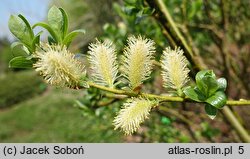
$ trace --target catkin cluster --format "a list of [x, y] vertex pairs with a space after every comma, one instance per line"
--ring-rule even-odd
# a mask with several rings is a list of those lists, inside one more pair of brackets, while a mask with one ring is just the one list
[[[155, 53], [156, 53], [155, 44], [153, 40], [139, 36], [138, 37], [132, 36], [127, 39], [127, 46], [125, 47], [120, 65], [121, 67], [120, 72], [118, 67], [117, 54], [114, 46], [111, 41], [107, 41], [101, 42], [97, 40], [96, 42], [89, 45], [88, 58], [90, 65], [90, 76], [89, 80], [99, 85], [112, 88], [115, 88], [118, 83], [120, 78], [123, 77], [128, 85], [129, 89], [132, 91], [138, 91], [143, 82], [149, 78], [152, 72]], [[58, 46], [43, 45], [43, 47], [33, 55], [38, 59], [33, 66], [44, 78], [47, 82], [53, 85], [75, 88], [79, 88], [84, 81], [87, 86], [86, 76], [86, 72], [83, 65], [76, 59], [74, 55], [67, 50], [66, 47]], [[115, 118], [113, 122], [115, 129], [121, 129], [125, 134], [129, 135], [135, 132], [139, 128], [141, 123], [149, 116], [151, 109], [158, 105], [158, 101], [147, 99], [139, 95], [138, 97], [130, 98], [125, 102]], [[180, 91], [189, 80], [188, 76], [189, 70], [187, 67], [188, 62], [183, 55], [183, 51], [179, 48], [172, 49], [168, 47], [164, 51], [161, 59], [162, 75], [164, 83], [164, 87]]]

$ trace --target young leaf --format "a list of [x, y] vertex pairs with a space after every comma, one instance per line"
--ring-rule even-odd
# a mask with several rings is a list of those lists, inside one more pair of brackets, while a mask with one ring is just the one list
[[207, 99], [206, 98], [206, 103], [207, 103], [219, 109], [221, 108], [226, 104], [227, 98], [224, 92], [220, 91], [217, 91], [216, 93]]
[[71, 32], [64, 38], [63, 43], [64, 45], [68, 47], [72, 41], [79, 33], [83, 33], [84, 35], [85, 31], [86, 30], [80, 29], [79, 30], [75, 30]]
[[33, 40], [34, 34], [34, 33], [29, 23], [25, 17], [23, 15], [19, 14], [18, 17], [20, 17], [26, 25], [28, 29], [30, 35]]
[[203, 102], [205, 99], [204, 95], [202, 95], [202, 91], [201, 93], [197, 87], [193, 87], [189, 86], [185, 88], [184, 89], [183, 91], [186, 96], [191, 99], [198, 102]]
[[205, 87], [207, 97], [209, 97], [215, 93], [218, 89], [219, 87], [217, 82], [216, 79], [210, 76], [205, 76], [200, 83], [202, 83], [203, 87], [204, 89]]
[[32, 36], [29, 26], [27, 26], [25, 22], [24, 23], [23, 19], [17, 16], [13, 15], [11, 15], [9, 19], [8, 25], [11, 32], [11, 33], [23, 43], [29, 47], [32, 42]]
[[64, 19], [63, 14], [60, 9], [59, 9], [55, 6], [51, 7], [51, 8], [48, 13], [48, 23], [50, 26], [58, 36], [60, 40], [61, 40], [64, 33]]
[[35, 52], [36, 48], [36, 45], [39, 45], [40, 41], [40, 35], [41, 35], [43, 31], [40, 31], [34, 38], [32, 42], [32, 47]]
[[23, 46], [23, 43], [19, 42], [13, 42], [10, 47], [11, 47], [11, 51], [12, 50], [16, 47], [19, 46]]
[[11, 44], [11, 50], [13, 54], [14, 57], [21, 56], [26, 56], [30, 55], [30, 51], [28, 50], [26, 46], [24, 46], [24, 44], [20, 42], [15, 42]]
[[33, 61], [31, 60], [26, 59], [28, 58], [21, 56], [20, 56], [13, 58], [9, 63], [9, 67], [14, 68], [32, 68], [33, 64]]
[[197, 86], [201, 92], [205, 95], [207, 96], [205, 97], [209, 97], [217, 91], [219, 87], [218, 86], [215, 75], [213, 72], [214, 71], [208, 70], [204, 70], [199, 72], [198, 72], [196, 76], [196, 82]]
[[218, 87], [219, 85], [219, 90], [224, 91], [225, 91], [227, 86], [227, 82], [225, 78], [219, 78], [218, 80], [217, 78]]
[[203, 77], [207, 75], [213, 78], [215, 78], [216, 77], [212, 70], [201, 70], [203, 71], [199, 71], [196, 75], [195, 80], [196, 78], [196, 82], [201, 80]]
[[216, 116], [217, 112], [217, 109], [213, 106], [209, 104], [206, 104], [205, 107], [205, 111], [208, 116], [213, 120]]
[[62, 39], [65, 39], [63, 38], [67, 35], [68, 29], [68, 17], [67, 13], [62, 9], [64, 8], [59, 8], [63, 16], [63, 32]]
[[48, 43], [51, 45], [58, 43], [53, 39], [53, 37], [49, 35], [48, 38]]
[[34, 28], [38, 26], [42, 27], [47, 30], [56, 42], [59, 43], [59, 38], [57, 34], [55, 32], [48, 24], [41, 22], [37, 23], [31, 27]]

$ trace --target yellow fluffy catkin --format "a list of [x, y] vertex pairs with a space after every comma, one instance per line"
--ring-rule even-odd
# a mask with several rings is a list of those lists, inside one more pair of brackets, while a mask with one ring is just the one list
[[78, 88], [82, 77], [85, 76], [84, 66], [81, 63], [81, 62], [74, 58], [75, 56], [66, 49], [68, 48], [57, 45], [42, 44], [40, 49], [34, 53], [34, 57], [38, 59], [33, 65], [36, 71], [40, 73], [44, 78], [46, 82], [52, 85], [63, 87]]
[[189, 81], [189, 77], [188, 76], [189, 70], [187, 66], [188, 62], [187, 60], [183, 54], [183, 52], [180, 48], [176, 48], [173, 50], [169, 47], [168, 47], [164, 50], [163, 55], [161, 60], [162, 72], [162, 73], [164, 84], [165, 87], [169, 88], [169, 87], [176, 90], [180, 89]]
[[139, 128], [141, 123], [147, 118], [148, 118], [151, 108], [156, 105], [156, 102], [141, 98], [132, 98], [127, 101], [127, 102], [123, 104], [123, 107], [115, 118], [113, 122], [114, 126], [115, 126], [115, 130], [119, 128], [127, 135], [129, 135], [133, 133]]
[[128, 46], [125, 48], [124, 53], [123, 66], [125, 77], [128, 81], [131, 89], [134, 89], [142, 84], [143, 81], [147, 79], [150, 75], [152, 71], [153, 61], [155, 50], [154, 42], [151, 40], [140, 36], [136, 37], [132, 36], [128, 38], [127, 43], [128, 41]]
[[113, 87], [116, 79], [117, 79], [118, 69], [117, 59], [116, 55], [115, 48], [110, 41], [105, 41], [102, 43], [98, 41], [95, 43], [90, 44], [88, 54], [89, 54], [88, 58], [91, 66], [92, 71], [91, 75], [95, 83], [106, 86]]

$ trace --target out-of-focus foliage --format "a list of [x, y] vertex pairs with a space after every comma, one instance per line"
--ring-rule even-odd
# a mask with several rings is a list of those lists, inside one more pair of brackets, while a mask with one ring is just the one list
[[89, 42], [93, 41], [96, 37], [102, 33], [102, 27], [105, 23], [110, 22], [112, 22], [117, 18], [113, 11], [112, 7], [112, 3], [120, 0], [116, 0], [114, 1], [112, 0], [62, 0], [54, 0], [51, 2], [59, 7], [60, 7], [64, 8], [67, 13], [69, 13], [69, 30], [80, 29], [78, 28], [83, 28], [87, 31], [83, 38], [80, 38], [74, 42], [74, 48], [77, 48], [86, 46]]
[[165, 47], [167, 43], [167, 42], [164, 36], [163, 35], [161, 30], [157, 23], [150, 15], [154, 12], [147, 7], [144, 7], [143, 4], [144, 4], [142, 0], [136, 1], [131, 0], [127, 0], [122, 3], [118, 3], [114, 2], [113, 4], [113, 8], [118, 16], [119, 16], [114, 23], [106, 23], [103, 27], [104, 30], [103, 39], [108, 38], [112, 40], [116, 44], [118, 51], [118, 53], [121, 52], [123, 47], [126, 42], [127, 37], [130, 35], [142, 35], [155, 41], [156, 45], [157, 53], [156, 57], [158, 60], [160, 56], [159, 52], [161, 52], [164, 46]]
[[[193, 50], [200, 50], [197, 52], [204, 56], [209, 58], [204, 61], [209, 64], [222, 70], [221, 72], [226, 69], [231, 69], [238, 75], [242, 74], [242, 79], [249, 78], [249, 76], [245, 73], [243, 77], [243, 71], [246, 71], [249, 66], [245, 61], [249, 59], [250, 20], [250, 13], [249, 11], [250, 3], [248, 0], [234, 1], [223, 0], [219, 1], [208, 1], [196, 0], [191, 3], [185, 0], [186, 1], [175, 1], [175, 3], [172, 1], [166, 1], [168, 8], [171, 12], [175, 21], [178, 23], [179, 27], [185, 36], [189, 39], [190, 44], [193, 44]], [[245, 85], [249, 91], [249, 84]], [[230, 63], [227, 67], [225, 62]], [[226, 56], [227, 59], [223, 59], [223, 56]], [[218, 57], [215, 59], [211, 57]]]
[[9, 43], [8, 42], [4, 40], [0, 40], [0, 74], [4, 73], [8, 71], [9, 71], [8, 66], [8, 64], [12, 57], [11, 50], [9, 46]]
[[[146, 124], [148, 131], [147, 130], [144, 134], [144, 142], [152, 141], [153, 142], [158, 142], [167, 143], [178, 142], [183, 143], [190, 142], [191, 140], [190, 136], [184, 132], [180, 131], [177, 127], [176, 129], [173, 123], [175, 122], [175, 121], [174, 117], [171, 118], [157, 114], [158, 113], [153, 113], [151, 118], [150, 116], [150, 121], [146, 122]], [[153, 124], [153, 123], [157, 123], [158, 124]]]
[[[215, 71], [215, 73], [226, 78], [228, 83], [228, 87], [226, 92], [229, 97], [234, 99], [245, 98], [250, 98], [250, 85], [249, 81], [250, 77], [250, 23], [250, 14], [249, 10], [250, 6], [250, 2], [247, 0], [232, 1], [228, 0], [211, 1], [207, 0], [200, 0], [190, 1], [186, 0], [180, 1], [170, 1], [164, 0], [165, 3], [174, 20], [194, 52], [195, 54], [200, 55], [207, 66]], [[249, 108], [245, 107], [246, 108], [234, 108], [240, 115], [244, 124], [248, 129], [250, 128], [249, 119]]]
[[35, 74], [34, 72], [26, 71], [25, 72], [21, 72], [9, 74], [4, 76], [0, 77], [0, 84], [1, 82], [0, 89], [0, 108], [7, 107], [17, 103], [33, 97], [34, 96], [39, 94], [44, 91], [46, 87], [43, 83], [42, 79]]
[[105, 116], [82, 116], [78, 109], [73, 108], [74, 101], [72, 100], [82, 95], [82, 91], [73, 91], [51, 88], [46, 93], [40, 96], [32, 97], [32, 99], [16, 104], [14, 109], [6, 109], [0, 112], [0, 142], [62, 142], [122, 142], [122, 134], [116, 131], [113, 131], [111, 123], [113, 119], [108, 110], [104, 111]]
[[201, 135], [210, 139], [211, 139], [216, 136], [220, 134], [220, 130], [217, 128], [213, 128], [209, 123], [205, 122], [203, 122], [202, 124], [201, 122], [202, 132], [201, 130]]

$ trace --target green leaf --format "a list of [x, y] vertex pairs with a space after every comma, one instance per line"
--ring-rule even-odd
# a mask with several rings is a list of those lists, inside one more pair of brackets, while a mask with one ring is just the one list
[[216, 117], [217, 113], [217, 109], [211, 105], [210, 104], [206, 104], [205, 107], [205, 111], [206, 113], [212, 120]]
[[183, 91], [186, 96], [191, 99], [198, 102], [202, 102], [206, 100], [205, 96], [201, 93], [197, 87], [193, 87], [189, 86], [185, 88], [184, 89]]
[[8, 25], [11, 32], [11, 33], [23, 43], [28, 46], [30, 46], [30, 45], [32, 41], [32, 36], [29, 25], [27, 26], [26, 22], [23, 21], [23, 19], [17, 16], [11, 15], [9, 19]]
[[217, 78], [218, 87], [219, 85], [219, 90], [224, 91], [225, 91], [227, 86], [227, 82], [225, 78], [219, 78], [218, 80]]
[[19, 46], [23, 46], [23, 43], [19, 42], [13, 42], [10, 47], [11, 47], [11, 50], [13, 50], [17, 47]]
[[138, 12], [140, 10], [134, 6], [127, 6], [123, 8], [124, 13], [128, 15], [132, 15]]
[[204, 70], [199, 72], [198, 72], [196, 76], [196, 82], [197, 86], [201, 92], [207, 96], [205, 97], [210, 97], [212, 95], [217, 91], [219, 87], [217, 82], [215, 78], [216, 78], [214, 73], [212, 72], [214, 71], [208, 70]]
[[142, 10], [140, 11], [136, 14], [135, 24], [139, 24], [141, 21], [147, 17], [147, 15], [143, 14], [143, 11]]
[[203, 87], [204, 86], [205, 86], [207, 93], [206, 92], [207, 96], [208, 97], [209, 97], [215, 93], [218, 89], [219, 87], [217, 82], [215, 78], [209, 76], [205, 76], [202, 81], [202, 83], [204, 83]]
[[191, 4], [191, 7], [190, 8], [187, 12], [187, 16], [189, 20], [192, 20], [194, 16], [197, 16], [197, 12], [202, 10], [201, 6], [202, 8], [202, 2], [203, 4], [202, 0], [195, 0], [197, 1], [193, 1]]
[[71, 32], [67, 35], [63, 41], [63, 44], [67, 46], [68, 47], [72, 41], [79, 33], [83, 33], [84, 35], [85, 31], [86, 30], [80, 29], [79, 30], [75, 30]]
[[11, 50], [13, 54], [14, 57], [19, 56], [27, 56], [31, 53], [30, 52], [26, 46], [24, 46], [24, 44], [20, 42], [15, 42], [11, 44]]
[[63, 14], [60, 9], [55, 6], [52, 6], [49, 11], [48, 14], [48, 23], [50, 26], [52, 28], [59, 38], [58, 40], [62, 38], [64, 33], [64, 19]]
[[52, 28], [47, 24], [42, 22], [38, 22], [40, 23], [36, 23], [35, 26], [34, 24], [32, 28], [34, 28], [38, 26], [45, 28], [50, 34], [57, 43], [59, 43], [59, 38]]
[[48, 36], [48, 43], [51, 45], [57, 43], [53, 38], [54, 37]]
[[17, 16], [21, 18], [28, 28], [29, 33], [32, 39], [33, 39], [34, 35], [34, 33], [29, 23], [25, 17], [22, 15], [20, 14]]
[[227, 98], [224, 92], [220, 91], [217, 91], [215, 94], [208, 98], [205, 102], [219, 109], [221, 108], [226, 104]]
[[62, 39], [65, 39], [63, 38], [67, 35], [68, 29], [68, 17], [67, 13], [62, 9], [64, 8], [59, 8], [63, 16], [63, 32]]
[[205, 95], [206, 93], [206, 88], [203, 87], [205, 87], [203, 82], [202, 81], [205, 76], [205, 75], [207, 72], [207, 70], [202, 70], [204, 71], [200, 71], [196, 74], [195, 78], [197, 86], [202, 92], [204, 92]]
[[215, 78], [216, 77], [212, 70], [201, 70], [203, 71], [199, 71], [196, 75], [195, 80], [196, 78], [196, 82], [202, 80], [203, 77], [208, 76]]
[[9, 62], [9, 67], [14, 68], [32, 68], [33, 64], [32, 60], [29, 60], [25, 57], [23, 56], [19, 56], [14, 58]]
[[35, 37], [32, 42], [32, 47], [34, 52], [36, 49], [36, 45], [39, 45], [40, 41], [40, 35], [41, 35], [43, 31], [40, 31]]

